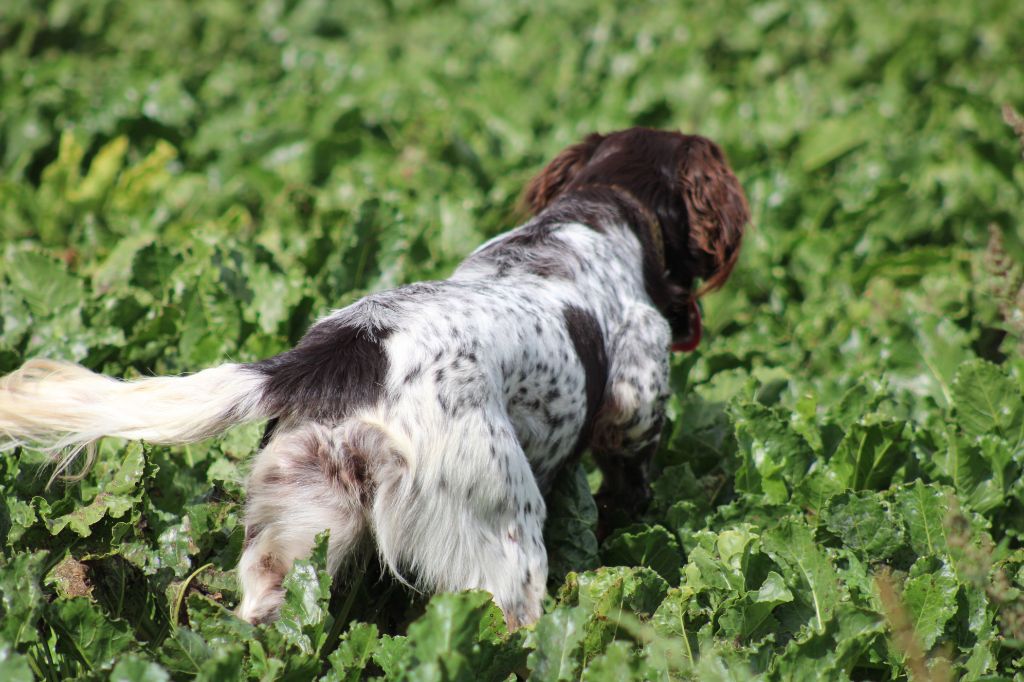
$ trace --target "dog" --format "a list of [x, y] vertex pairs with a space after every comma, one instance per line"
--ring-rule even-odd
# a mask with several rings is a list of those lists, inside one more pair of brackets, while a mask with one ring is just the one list
[[700, 294], [721, 287], [734, 268], [749, 215], [747, 201], [719, 146], [703, 137], [640, 127], [607, 134], [593, 134], [558, 154], [525, 189], [528, 222], [481, 245], [444, 281], [417, 283], [370, 295], [317, 321], [295, 347], [272, 358], [248, 364], [225, 364], [185, 376], [117, 380], [70, 363], [32, 360], [0, 381], [0, 436], [3, 446], [32, 445], [50, 450], [62, 472], [78, 452], [105, 435], [169, 445], [208, 438], [244, 421], [269, 420], [262, 443], [248, 473], [244, 547], [238, 569], [242, 596], [236, 613], [253, 624], [275, 619], [283, 599], [282, 579], [294, 560], [308, 554], [318, 533], [329, 529], [328, 568], [336, 573], [352, 561], [366, 541], [372, 538], [383, 563], [397, 577], [429, 593], [481, 588], [491, 593], [511, 629], [537, 621], [546, 587], [547, 559], [542, 537], [546, 493], [559, 469], [589, 448], [604, 473], [602, 504], [645, 499], [646, 462], [658, 445], [668, 397], [669, 350], [691, 351], [701, 339]]

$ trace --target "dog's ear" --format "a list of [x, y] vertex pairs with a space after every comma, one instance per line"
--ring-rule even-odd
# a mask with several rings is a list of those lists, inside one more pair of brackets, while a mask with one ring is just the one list
[[592, 133], [581, 142], [571, 146], [561, 152], [528, 184], [524, 196], [524, 203], [533, 215], [541, 211], [562, 192], [573, 179], [586, 165], [605, 138], [600, 134]]
[[701, 256], [704, 283], [700, 294], [721, 287], [729, 277], [737, 259], [744, 230], [750, 216], [746, 198], [721, 149], [708, 139], [698, 136], [688, 136], [682, 154], [679, 171], [683, 199], [688, 215], [690, 247]]

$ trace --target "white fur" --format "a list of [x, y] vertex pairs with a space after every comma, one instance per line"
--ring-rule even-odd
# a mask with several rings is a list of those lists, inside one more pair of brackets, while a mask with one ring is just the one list
[[126, 381], [103, 376], [73, 363], [36, 359], [0, 380], [0, 450], [23, 444], [32, 444], [54, 453], [69, 450], [60, 459], [58, 470], [62, 470], [81, 449], [106, 435], [157, 443], [180, 443], [198, 440], [221, 432], [233, 424], [260, 416], [257, 407], [263, 378], [234, 364], [227, 364], [182, 377], [157, 377]]

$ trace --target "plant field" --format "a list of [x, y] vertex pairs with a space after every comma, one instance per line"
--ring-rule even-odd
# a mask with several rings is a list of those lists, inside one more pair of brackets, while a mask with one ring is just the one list
[[727, 287], [704, 300], [706, 339], [695, 353], [674, 357], [670, 423], [655, 462], [651, 506], [598, 543], [593, 498], [601, 476], [587, 459], [562, 474], [549, 500], [550, 595], [537, 625], [510, 634], [486, 593], [419, 596], [382, 573], [375, 559], [333, 582], [323, 569], [324, 544], [289, 574], [283, 618], [255, 628], [233, 617], [246, 461], [260, 443], [261, 424], [180, 449], [105, 440], [94, 468], [78, 483], [54, 481], [44, 456], [27, 448], [0, 453], [0, 680], [506, 680], [998, 680], [1024, 677], [1024, 119], [1024, 2], [765, 1], [756, 3], [474, 2], [235, 0], [4, 0], [0, 22], [0, 374], [35, 356], [68, 359], [117, 377], [175, 373], [266, 357], [290, 347], [316, 317], [374, 290], [445, 275], [480, 242], [522, 221], [516, 202], [527, 180], [557, 151], [587, 134], [641, 124], [701, 133], [721, 143], [748, 194], [755, 221]]

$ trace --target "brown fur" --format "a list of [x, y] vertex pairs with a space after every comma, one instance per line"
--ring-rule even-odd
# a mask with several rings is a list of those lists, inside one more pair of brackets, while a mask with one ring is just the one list
[[[607, 187], [609, 178], [630, 194], [624, 203], [637, 199], [644, 204], [643, 214], [656, 216], [667, 248], [665, 265], [672, 272], [668, 282], [663, 282], [665, 307], [673, 308], [679, 305], [678, 299], [694, 297], [721, 287], [732, 272], [738, 257], [744, 229], [750, 217], [746, 198], [721, 149], [713, 142], [701, 136], [634, 128], [605, 135], [594, 133], [558, 154], [529, 184], [524, 194], [524, 202], [532, 213], [539, 214], [577, 194], [580, 199], [593, 192], [590, 177], [601, 177]], [[637, 146], [637, 164], [622, 163], [622, 155], [602, 153], [606, 150], [628, 150], [630, 146]], [[619, 167], [610, 171], [603, 161], [611, 155]], [[693, 281], [698, 276], [704, 281], [702, 287], [694, 292]], [[664, 183], [664, 178], [676, 178], [675, 182]], [[648, 246], [650, 241], [641, 237], [641, 242]]]

